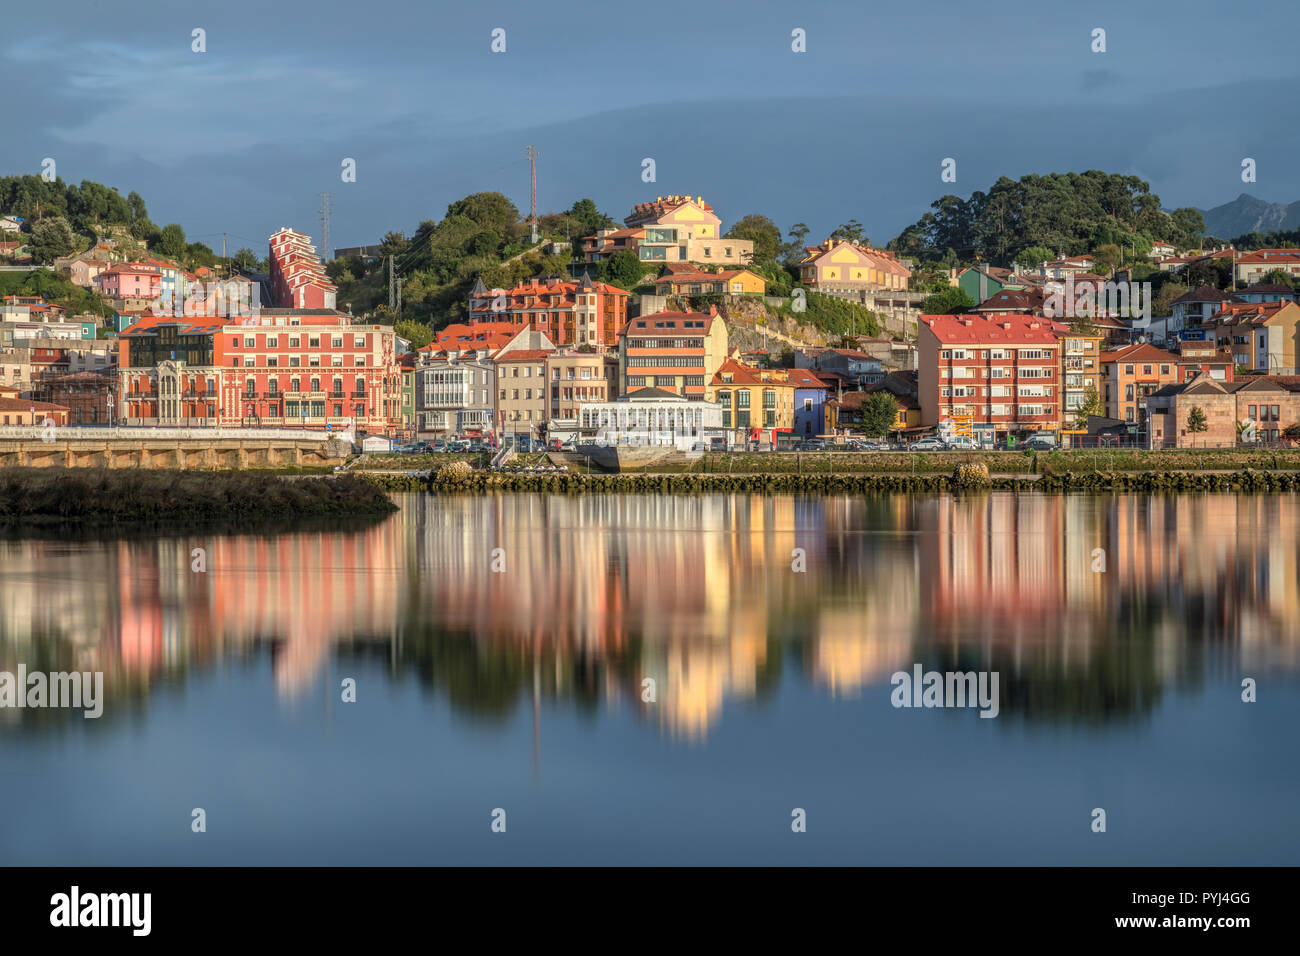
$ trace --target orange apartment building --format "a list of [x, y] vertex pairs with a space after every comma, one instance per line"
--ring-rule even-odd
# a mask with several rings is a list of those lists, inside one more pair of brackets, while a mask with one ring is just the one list
[[122, 425], [293, 427], [342, 430], [352, 425], [374, 434], [393, 434], [401, 422], [401, 374], [396, 362], [393, 326], [363, 324], [335, 310], [264, 309], [255, 317], [146, 318], [125, 329], [119, 340], [118, 419]]
[[728, 335], [725, 322], [712, 307], [709, 313], [662, 312], [636, 318], [630, 321], [619, 341], [620, 394], [631, 394], [643, 388], [653, 387], [677, 393], [691, 399], [704, 400], [707, 385], [727, 358]]
[[1101, 396], [1108, 417], [1134, 423], [1144, 423], [1147, 417], [1146, 401], [1149, 396], [1168, 385], [1181, 383], [1180, 355], [1146, 344], [1134, 344], [1104, 353], [1100, 357], [1103, 387]]
[[556, 346], [588, 346], [597, 349], [614, 347], [627, 321], [628, 292], [606, 283], [594, 281], [585, 273], [580, 280], [532, 279], [507, 290], [486, 288], [480, 276], [470, 294], [468, 324], [472, 326], [497, 324], [522, 325], [543, 333]]
[[1029, 315], [1002, 315], [994, 317], [966, 314], [921, 316], [918, 331], [918, 393], [924, 426], [934, 426], [958, 418], [969, 418], [973, 436], [985, 442], [1002, 442], [1008, 437], [1036, 431], [1054, 432], [1062, 428], [1061, 344], [1050, 320]]

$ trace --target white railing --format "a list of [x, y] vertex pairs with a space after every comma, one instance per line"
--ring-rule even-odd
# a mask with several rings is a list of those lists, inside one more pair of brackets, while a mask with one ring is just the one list
[[332, 438], [352, 440], [349, 432], [329, 432], [301, 429], [235, 428], [129, 427], [37, 426], [0, 426], [0, 439], [61, 441], [74, 440], [109, 441], [219, 440], [232, 439], [261, 440], [281, 440], [290, 439], [326, 442]]

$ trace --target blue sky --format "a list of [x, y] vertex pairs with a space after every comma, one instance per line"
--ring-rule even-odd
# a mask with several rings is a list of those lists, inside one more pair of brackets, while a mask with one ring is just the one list
[[[6, 63], [0, 173], [34, 173], [51, 156], [65, 181], [95, 180], [144, 195], [155, 222], [180, 222], [191, 237], [219, 247], [221, 232], [265, 255], [266, 236], [284, 224], [318, 235], [319, 192], [333, 193], [331, 246], [360, 244], [444, 215], [447, 203], [473, 191], [498, 189], [528, 209], [527, 144], [538, 147], [539, 208], [558, 211], [585, 195], [618, 219], [639, 199], [677, 192], [703, 195], [729, 224], [748, 212], [768, 214], [784, 229], [803, 220], [817, 238], [855, 217], [875, 242], [885, 243], [941, 195], [987, 188], [997, 177], [1095, 168], [1144, 177], [1167, 206], [1216, 206], [1245, 192], [1276, 203], [1300, 199], [1293, 40], [1294, 6], [1282, 2], [1149, 4], [1096, 2], [1071, 10], [1056, 2], [882, 4], [854, 2], [483, 2], [456, 4], [415, 0], [220, 3], [135, 0], [112, 12], [88, 0], [53, 0], [6, 10], [0, 22], [0, 62]], [[1258, 161], [1257, 183], [1240, 182], [1243, 157]], [[957, 159], [957, 183], [940, 182], [940, 162]], [[206, 29], [207, 52], [191, 52], [191, 30]], [[357, 182], [340, 181], [342, 159], [356, 159]], [[642, 158], [655, 158], [657, 182], [642, 183]], [[1091, 31], [1106, 29], [1107, 52], [1091, 52]], [[490, 52], [492, 29], [506, 30], [506, 52]], [[790, 50], [794, 28], [806, 30], [807, 53]]]

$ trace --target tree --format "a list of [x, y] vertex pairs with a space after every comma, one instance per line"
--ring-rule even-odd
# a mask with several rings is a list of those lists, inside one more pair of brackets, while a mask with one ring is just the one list
[[180, 225], [173, 223], [163, 227], [158, 243], [158, 249], [165, 255], [173, 259], [179, 260], [186, 253], [187, 245], [184, 231]]
[[589, 198], [584, 198], [575, 202], [566, 215], [580, 223], [583, 229], [583, 235], [593, 235], [597, 230], [614, 225], [614, 220], [599, 210], [594, 201]]
[[640, 260], [636, 252], [629, 250], [624, 250], [617, 253], [601, 264], [601, 270], [604, 275], [604, 280], [620, 288], [630, 290], [639, 283], [647, 271], [645, 266]]
[[1174, 281], [1167, 281], [1161, 286], [1152, 306], [1152, 314], [1160, 316], [1171, 315], [1173, 302], [1188, 291], [1188, 287], [1184, 284]]
[[752, 241], [754, 245], [752, 262], [756, 264], [775, 263], [782, 247], [781, 234], [778, 226], [767, 217], [759, 214], [749, 214], [737, 221], [725, 237]]
[[432, 331], [428, 325], [422, 322], [410, 320], [401, 320], [395, 323], [395, 331], [397, 335], [408, 341], [412, 349], [420, 349], [432, 342]]
[[406, 252], [409, 246], [409, 241], [402, 233], [390, 230], [384, 236], [379, 245], [379, 254], [381, 258], [386, 258], [390, 255], [401, 255]]
[[1095, 386], [1087, 389], [1084, 403], [1075, 412], [1075, 423], [1077, 427], [1086, 427], [1089, 416], [1105, 416], [1105, 408], [1100, 398], [1098, 390]]
[[1096, 269], [1101, 274], [1110, 275], [1120, 264], [1123, 255], [1118, 245], [1111, 243], [1105, 243], [1097, 247], [1092, 254]]
[[1259, 282], [1262, 284], [1276, 284], [1283, 285], [1289, 288], [1294, 288], [1295, 283], [1293, 278], [1285, 269], [1277, 268], [1268, 271], [1261, 276]]
[[256, 253], [247, 247], [237, 250], [231, 260], [231, 264], [236, 271], [241, 272], [256, 272], [259, 264]]
[[975, 302], [970, 295], [958, 286], [950, 286], [930, 295], [920, 303], [920, 312], [927, 315], [938, 315], [958, 313], [975, 306]]
[[831, 234], [831, 238], [846, 240], [861, 245], [869, 245], [869, 240], [865, 235], [863, 225], [855, 219], [851, 219], [848, 223], [842, 224]]
[[523, 230], [518, 209], [506, 196], [498, 192], [482, 192], [473, 194], [449, 204], [446, 218], [465, 217], [477, 225], [476, 233], [486, 229], [493, 231], [508, 241], [522, 235]]
[[142, 197], [136, 191], [131, 191], [128, 195], [126, 200], [130, 213], [130, 223], [133, 225], [139, 221], [148, 219], [146, 205]]
[[38, 221], [32, 228], [31, 237], [28, 243], [33, 259], [39, 264], [49, 264], [57, 258], [72, 254], [74, 244], [74, 234], [67, 220], [62, 217], [49, 217]]
[[1193, 406], [1190, 411], [1187, 422], [1188, 431], [1195, 433], [1202, 433], [1208, 430], [1208, 423], [1204, 410], [1199, 406]]
[[1044, 246], [1034, 245], [1026, 248], [1016, 255], [1014, 261], [1026, 272], [1038, 270], [1044, 262], [1052, 261], [1055, 257], [1054, 251]]
[[870, 393], [861, 403], [860, 416], [863, 429], [868, 437], [886, 437], [891, 426], [896, 423], [899, 407], [898, 403], [892, 394], [884, 390]]

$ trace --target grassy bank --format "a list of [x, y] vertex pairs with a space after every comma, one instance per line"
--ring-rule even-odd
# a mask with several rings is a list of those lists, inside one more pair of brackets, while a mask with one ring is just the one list
[[657, 472], [691, 474], [902, 474], [913, 475], [949, 474], [959, 465], [982, 464], [994, 475], [1038, 475], [1054, 473], [1156, 471], [1168, 472], [1253, 469], [1262, 470], [1300, 470], [1300, 450], [1254, 451], [1184, 450], [1152, 451], [1121, 449], [1111, 450], [1076, 450], [1045, 452], [875, 452], [751, 453], [743, 454], [709, 453], [692, 462], [649, 466]]
[[253, 522], [314, 517], [384, 515], [396, 509], [383, 490], [374, 483], [350, 476], [295, 481], [256, 472], [214, 472], [113, 469], [0, 468], [0, 525], [67, 524], [127, 525], [132, 523]]
[[968, 467], [945, 474], [731, 474], [535, 475], [474, 473], [458, 480], [434, 481], [398, 476], [373, 476], [369, 479], [388, 490], [443, 493], [528, 492], [569, 493], [845, 493], [944, 492], [975, 490], [997, 490], [1050, 492], [1293, 492], [1300, 491], [1300, 471], [1272, 473], [1248, 469], [1226, 473], [1164, 472], [1058, 472], [1036, 475], [989, 475], [981, 469]]

